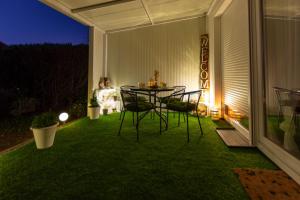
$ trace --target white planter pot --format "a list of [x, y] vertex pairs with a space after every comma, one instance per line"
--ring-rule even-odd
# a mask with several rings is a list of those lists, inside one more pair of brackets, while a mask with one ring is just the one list
[[34, 137], [37, 149], [43, 149], [51, 147], [53, 144], [57, 128], [58, 124], [58, 123], [56, 124], [48, 127], [42, 128], [31, 128], [33, 132]]
[[100, 114], [100, 107], [89, 107], [89, 116], [91, 120], [98, 119]]

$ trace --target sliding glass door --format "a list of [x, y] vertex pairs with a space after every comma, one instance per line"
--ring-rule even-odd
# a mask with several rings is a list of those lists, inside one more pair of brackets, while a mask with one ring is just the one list
[[300, 159], [300, 0], [263, 0], [263, 27], [264, 33], [263, 38], [264, 44], [264, 63], [265, 97], [265, 120], [266, 126], [265, 137], [285, 150], [295, 157]]

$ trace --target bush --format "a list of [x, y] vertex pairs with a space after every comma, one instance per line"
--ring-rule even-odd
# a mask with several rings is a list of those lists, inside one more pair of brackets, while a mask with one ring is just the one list
[[72, 104], [69, 110], [70, 115], [72, 119], [76, 119], [86, 116], [86, 109], [87, 107], [86, 102], [77, 102]]
[[50, 126], [56, 124], [58, 121], [57, 117], [54, 113], [48, 112], [46, 113], [44, 113], [35, 117], [34, 118], [32, 122], [32, 128], [42, 128]]
[[34, 98], [22, 97], [20, 98], [19, 98], [15, 101], [12, 104], [12, 108], [10, 112], [11, 115], [15, 116], [19, 116], [24, 114], [33, 113], [37, 110], [38, 104], [38, 103], [37, 99]]

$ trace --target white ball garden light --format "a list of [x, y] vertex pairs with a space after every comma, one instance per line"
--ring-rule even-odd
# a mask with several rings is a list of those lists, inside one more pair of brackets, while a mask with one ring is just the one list
[[63, 122], [67, 121], [69, 117], [68, 113], [64, 112], [59, 115], [59, 119], [62, 123]]

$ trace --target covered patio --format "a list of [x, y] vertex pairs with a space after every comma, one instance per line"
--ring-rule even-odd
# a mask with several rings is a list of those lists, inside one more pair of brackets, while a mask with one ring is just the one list
[[[7, 199], [45, 199], [68, 199], [72, 198], [91, 199], [249, 199], [233, 169], [239, 168], [281, 169], [300, 184], [300, 149], [297, 142], [297, 136], [299, 132], [299, 101], [288, 105], [288, 114], [276, 113], [278, 107], [275, 102], [273, 88], [282, 81], [274, 73], [284, 74], [285, 79], [293, 79], [282, 84], [291, 94], [300, 95], [300, 90], [294, 89], [299, 86], [299, 80], [293, 76], [298, 72], [296, 51], [294, 45], [298, 40], [295, 36], [298, 13], [294, 12], [299, 6], [296, 1], [290, 0], [291, 4], [285, 4], [279, 1], [259, 0], [92, 0], [87, 1], [73, 0], [41, 0], [41, 2], [89, 27], [88, 106], [88, 117], [64, 125], [59, 128], [54, 145], [49, 149], [41, 151], [35, 149], [34, 143], [0, 156], [1, 169], [0, 195]], [[282, 44], [272, 48], [282, 35], [290, 44], [291, 54], [283, 56]], [[282, 20], [294, 25], [279, 36], [274, 34]], [[281, 71], [286, 60], [292, 60], [289, 70]], [[241, 148], [230, 148], [232, 140], [237, 146]], [[274, 56], [279, 61], [271, 65]], [[93, 112], [100, 109], [100, 117]], [[176, 91], [177, 87], [184, 87], [184, 90]], [[283, 119], [282, 115], [292, 115]]]
[[[147, 86], [153, 76], [154, 71], [158, 70], [160, 74], [158, 85], [166, 83], [168, 87], [177, 86], [185, 86], [187, 91], [201, 90], [200, 106], [196, 110], [208, 116], [222, 117], [235, 128], [235, 131], [220, 134], [229, 136], [229, 141], [235, 140], [244, 141], [244, 146], [256, 146], [287, 173], [300, 183], [299, 159], [299, 142], [298, 103], [288, 105], [287, 111], [283, 114], [281, 102], [275, 91], [288, 91], [288, 98], [296, 98], [300, 97], [299, 80], [294, 74], [299, 74], [298, 59], [296, 55], [298, 51], [298, 40], [296, 36], [298, 30], [299, 2], [295, 0], [282, 1], [260, 0], [176, 0], [172, 1], [160, 0], [118, 0], [114, 1], [104, 0], [77, 1], [67, 0], [42, 0], [40, 1], [64, 14], [90, 27], [89, 80], [88, 93], [90, 98], [94, 90], [101, 88], [103, 78], [110, 81], [113, 90], [119, 92], [120, 87], [126, 85], [138, 87]], [[98, 96], [99, 104], [106, 108], [105, 102], [101, 102], [102, 93]], [[118, 103], [119, 107], [114, 104], [114, 110], [120, 110], [123, 105]], [[288, 69], [284, 70], [287, 66], [283, 63], [290, 63]], [[279, 87], [284, 90], [273, 90]], [[284, 121], [280, 120], [284, 115]]]

